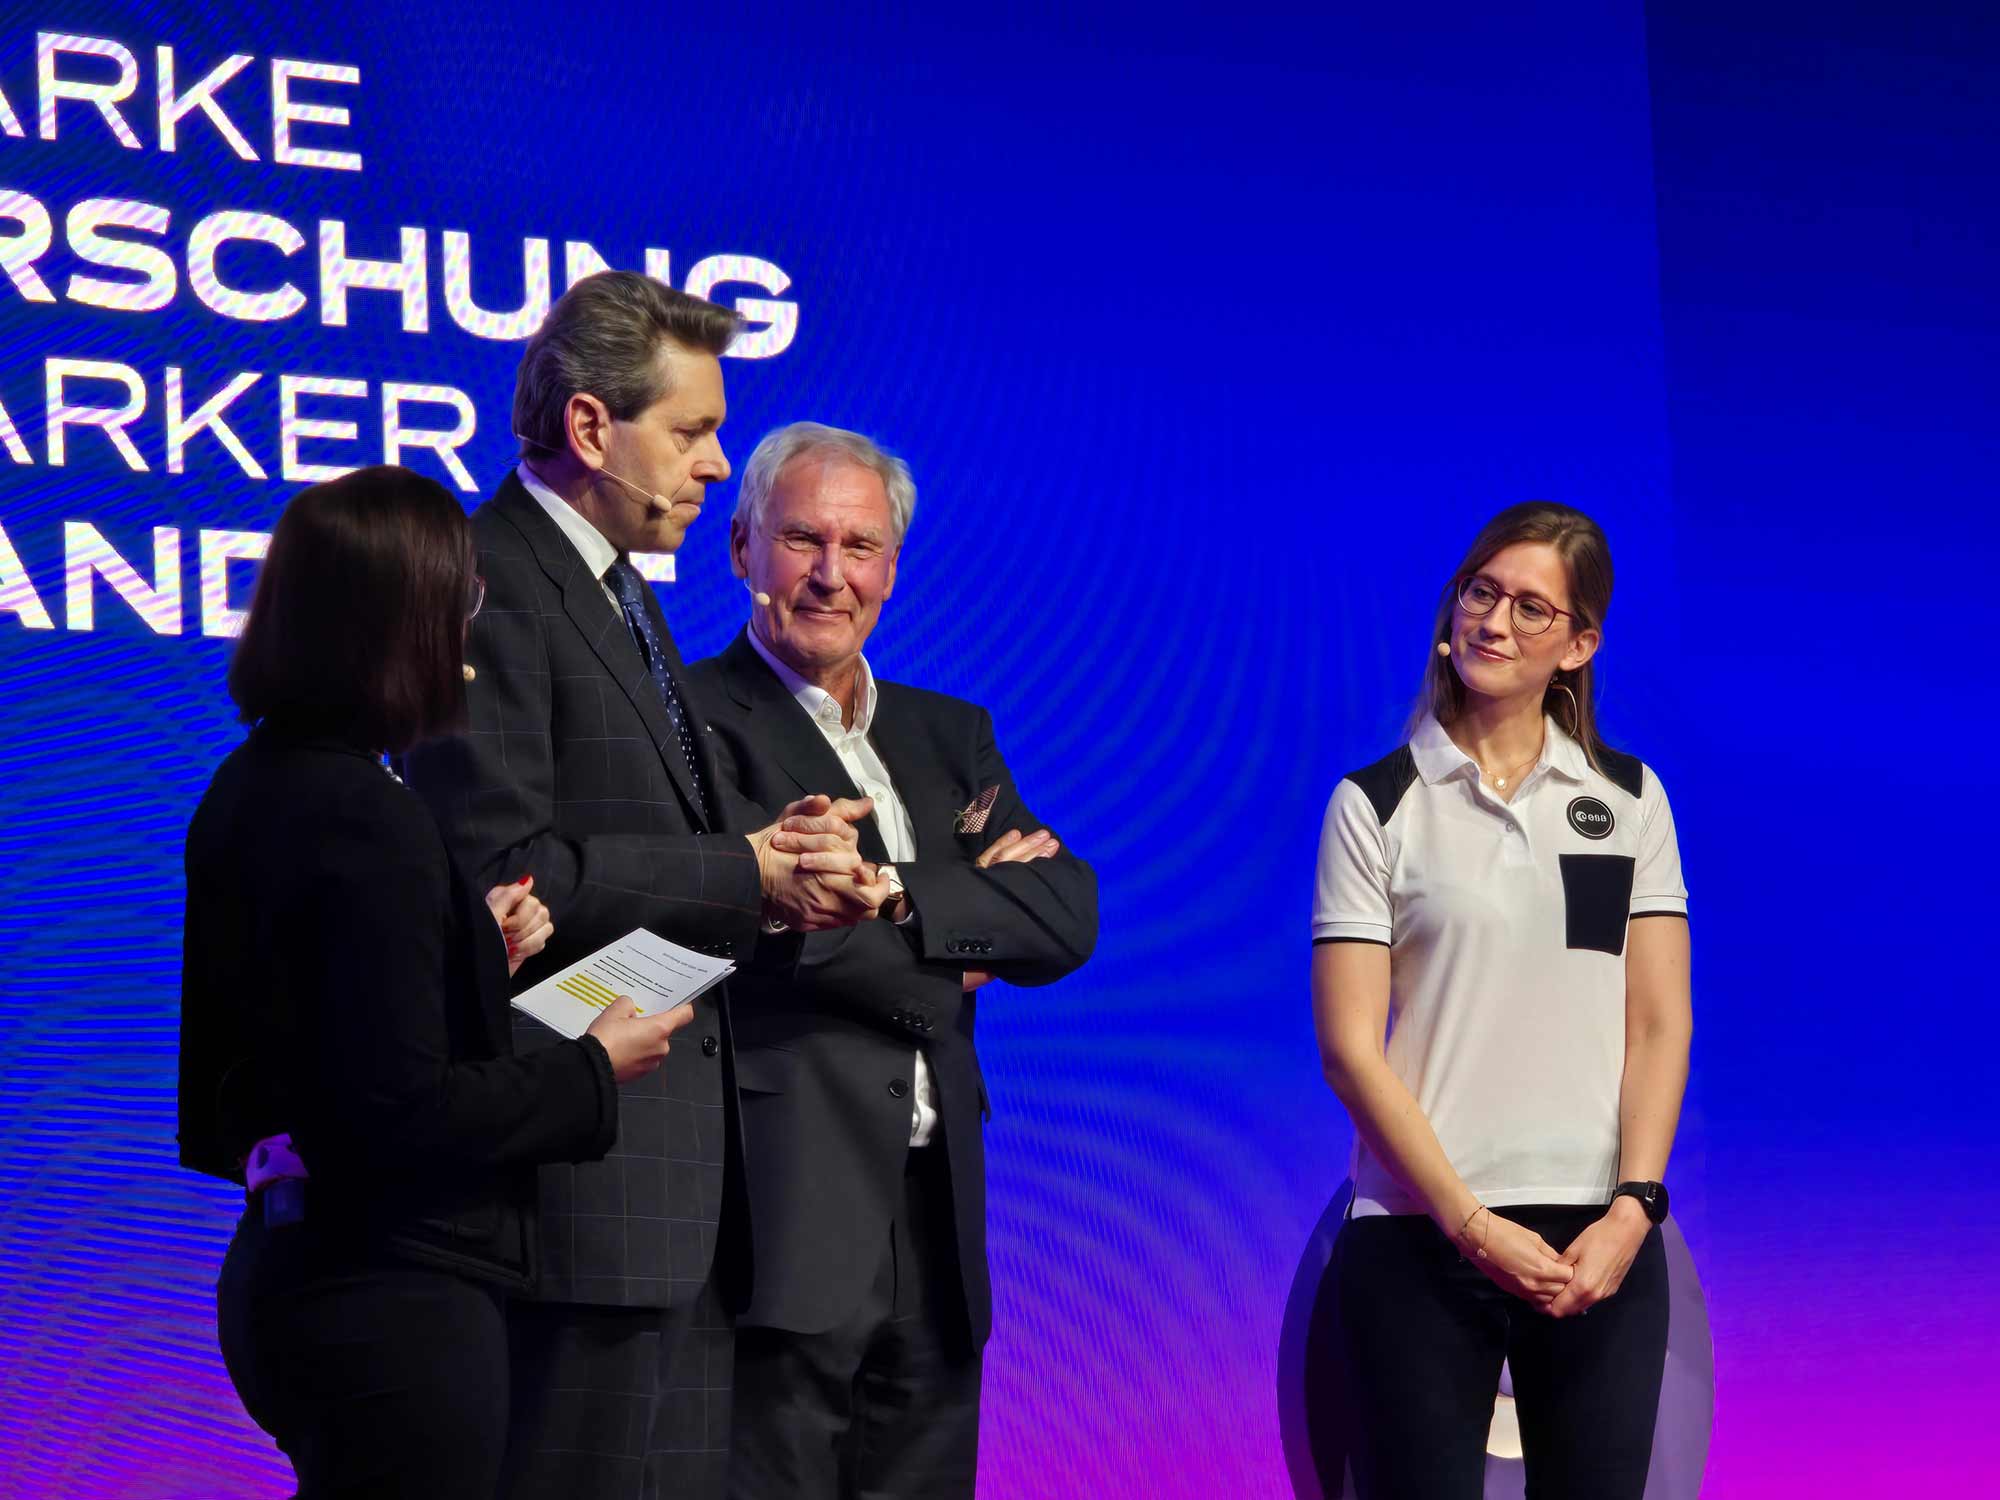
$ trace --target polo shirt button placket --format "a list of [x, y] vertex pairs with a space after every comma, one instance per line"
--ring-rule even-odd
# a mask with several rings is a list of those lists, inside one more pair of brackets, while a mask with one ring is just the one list
[[1532, 867], [1533, 861], [1525, 830], [1525, 801], [1531, 795], [1534, 772], [1530, 772], [1530, 780], [1522, 783], [1511, 802], [1497, 802], [1501, 821], [1502, 863], [1511, 869]]

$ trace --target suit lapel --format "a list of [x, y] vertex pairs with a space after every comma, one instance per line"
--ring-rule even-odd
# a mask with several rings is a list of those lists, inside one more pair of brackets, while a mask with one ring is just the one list
[[[560, 589], [565, 613], [610, 677], [633, 703], [697, 827], [707, 832], [709, 818], [693, 785], [670, 715], [621, 611], [606, 597], [603, 584], [592, 575], [573, 544], [516, 475], [509, 474], [492, 502], [522, 534], [546, 575]], [[662, 616], [655, 621], [674, 669], [680, 664]], [[676, 673], [684, 705], [688, 703], [684, 672]]]
[[918, 858], [938, 850], [942, 837], [968, 799], [960, 778], [938, 757], [924, 753], [931, 746], [925, 728], [895, 684], [878, 680], [876, 709], [869, 739], [887, 768], [908, 815]]
[[[844, 766], [822, 733], [749, 641], [746, 627], [722, 654], [723, 677], [732, 698], [754, 716], [754, 733], [760, 749], [774, 760], [801, 795], [821, 793], [836, 797], [857, 798], [861, 795]], [[871, 816], [857, 828], [862, 856], [878, 863], [887, 859], [886, 848], [875, 818]]]

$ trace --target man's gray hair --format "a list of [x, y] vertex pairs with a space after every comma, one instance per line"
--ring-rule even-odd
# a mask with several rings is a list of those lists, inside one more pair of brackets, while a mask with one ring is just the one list
[[616, 420], [631, 421], [668, 393], [661, 345], [670, 341], [690, 350], [721, 356], [740, 328], [736, 313], [678, 291], [642, 273], [606, 270], [577, 281], [551, 308], [525, 350], [517, 374], [512, 419], [523, 457], [568, 450], [565, 415], [570, 398], [582, 392], [598, 397]]
[[752, 530], [761, 529], [767, 500], [782, 470], [795, 459], [813, 456], [836, 456], [873, 471], [880, 478], [888, 499], [895, 542], [900, 545], [908, 530], [916, 503], [916, 490], [909, 465], [862, 434], [814, 422], [800, 420], [769, 432], [757, 445], [746, 463], [732, 520]]

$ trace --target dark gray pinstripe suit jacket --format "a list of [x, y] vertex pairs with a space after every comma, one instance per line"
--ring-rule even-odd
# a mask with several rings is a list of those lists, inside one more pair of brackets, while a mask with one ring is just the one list
[[[626, 625], [572, 544], [512, 473], [471, 519], [487, 598], [470, 632], [469, 732], [406, 756], [404, 777], [430, 804], [479, 890], [530, 872], [556, 923], [554, 940], [516, 978], [517, 991], [641, 925], [675, 942], [747, 961], [758, 936], [762, 897], [754, 857], [742, 834], [764, 821], [718, 776], [697, 714], [698, 746], [715, 813], [703, 810], [693, 792], [668, 714]], [[732, 1306], [747, 1298], [749, 1275], [733, 1054], [726, 996], [719, 987], [697, 1002], [695, 1020], [676, 1035], [667, 1063], [649, 1078], [621, 1088], [618, 1142], [603, 1161], [543, 1169], [539, 1193], [541, 1298], [562, 1302], [665, 1307], [691, 1300], [708, 1274], [720, 1234], [728, 1245], [717, 1275]], [[555, 1033], [516, 1012], [516, 1051], [552, 1044]], [[649, 600], [686, 703], [694, 702], [657, 601]]]

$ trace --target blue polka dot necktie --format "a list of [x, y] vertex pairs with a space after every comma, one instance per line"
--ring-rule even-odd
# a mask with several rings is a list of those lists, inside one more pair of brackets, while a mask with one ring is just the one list
[[618, 599], [627, 625], [650, 672], [672, 724], [696, 795], [705, 814], [713, 816], [693, 737], [692, 723], [668, 668], [665, 650], [645, 605], [646, 582], [622, 553], [603, 577]]

